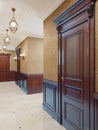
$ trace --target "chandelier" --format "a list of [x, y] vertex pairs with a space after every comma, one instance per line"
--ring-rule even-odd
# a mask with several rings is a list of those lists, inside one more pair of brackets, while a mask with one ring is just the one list
[[10, 37], [8, 35], [8, 31], [10, 30], [6, 29], [7, 34], [5, 38], [4, 37], [4, 42], [6, 45], [10, 44]]
[[14, 34], [17, 30], [18, 28], [18, 24], [15, 19], [14, 14], [14, 13], [16, 9], [14, 8], [12, 8], [13, 15], [11, 21], [9, 23], [9, 27], [10, 31]]

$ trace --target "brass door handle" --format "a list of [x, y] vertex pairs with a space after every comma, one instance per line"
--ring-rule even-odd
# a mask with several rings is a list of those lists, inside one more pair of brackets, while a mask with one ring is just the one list
[[62, 76], [61, 79], [62, 85], [64, 82], [64, 76]]

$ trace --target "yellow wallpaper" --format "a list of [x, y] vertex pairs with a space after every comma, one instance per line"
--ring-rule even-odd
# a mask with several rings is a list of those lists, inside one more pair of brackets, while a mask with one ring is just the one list
[[96, 88], [96, 92], [98, 92], [98, 56], [97, 58], [98, 54], [98, 0], [96, 1], [95, 14], [95, 82]]
[[34, 38], [30, 38], [29, 47], [30, 48], [32, 49], [29, 49], [29, 53], [28, 64], [29, 62], [28, 67], [28, 74], [33, 74], [31, 73], [36, 74], [43, 74], [43, 39]]
[[13, 59], [16, 55], [16, 53], [17, 52], [13, 51], [8, 52], [11, 54], [10, 57], [10, 71], [17, 71], [17, 62]]
[[58, 37], [56, 29], [56, 25], [53, 23], [53, 19], [57, 17], [59, 15], [69, 7], [77, 1], [78, 0], [66, 0], [63, 4], [52, 13], [44, 22], [44, 78], [50, 80], [57, 81], [58, 75]]
[[21, 57], [21, 62], [20, 71], [21, 73], [30, 74], [43, 74], [43, 40], [41, 38], [37, 38], [29, 37], [25, 39], [17, 48], [21, 48], [21, 53], [24, 54], [25, 58], [26, 59], [22, 59]]

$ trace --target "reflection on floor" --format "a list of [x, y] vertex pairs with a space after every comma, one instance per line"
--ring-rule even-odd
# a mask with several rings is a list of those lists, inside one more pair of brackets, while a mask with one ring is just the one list
[[20, 130], [18, 129], [25, 130], [65, 130], [65, 128], [57, 123], [57, 122], [42, 109], [42, 93], [36, 94], [27, 95], [25, 92], [23, 92], [19, 87], [18, 88], [14, 82], [1, 82], [0, 85], [0, 130]]

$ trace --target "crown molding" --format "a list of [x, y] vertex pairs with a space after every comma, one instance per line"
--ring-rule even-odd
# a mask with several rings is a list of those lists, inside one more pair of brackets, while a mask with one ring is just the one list
[[56, 10], [65, 0], [57, 0], [56, 2], [52, 3], [51, 2], [51, 6], [50, 4], [48, 8], [47, 6], [44, 10], [45, 11], [42, 11], [41, 15], [40, 13], [40, 18], [44, 21], [51, 13], [52, 15], [52, 12]]

